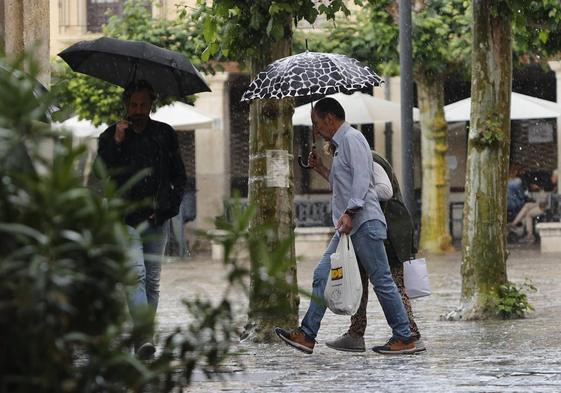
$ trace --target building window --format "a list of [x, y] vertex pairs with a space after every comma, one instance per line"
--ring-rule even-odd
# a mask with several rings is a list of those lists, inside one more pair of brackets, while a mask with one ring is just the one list
[[119, 14], [122, 12], [124, 0], [87, 0], [87, 30], [90, 32], [102, 32], [102, 26], [108, 22], [109, 15]]
[[[122, 13], [125, 1], [126, 0], [87, 0], [87, 28], [88, 32], [95, 32], [97, 33], [102, 31], [102, 27], [107, 23], [110, 15], [117, 15]], [[150, 13], [152, 9], [151, 4], [148, 0], [145, 6]]]

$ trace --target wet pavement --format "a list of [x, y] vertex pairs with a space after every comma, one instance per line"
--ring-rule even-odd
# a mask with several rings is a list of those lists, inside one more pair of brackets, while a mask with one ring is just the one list
[[[507, 263], [509, 281], [521, 284], [527, 277], [537, 288], [537, 292], [528, 294], [530, 302], [536, 309], [526, 319], [509, 321], [492, 321], [454, 322], [441, 320], [440, 316], [454, 309], [459, 303], [461, 282], [460, 271], [461, 255], [457, 253], [441, 256], [427, 256], [432, 292], [431, 296], [413, 301], [413, 308], [428, 351], [412, 356], [393, 356], [376, 354], [368, 348], [386, 341], [391, 335], [375, 296], [370, 296], [369, 323], [365, 338], [367, 349], [365, 353], [344, 353], [327, 348], [323, 343], [345, 331], [349, 322], [349, 317], [335, 315], [327, 311], [317, 339], [318, 343], [312, 355], [303, 354], [281, 343], [267, 345], [235, 344], [236, 355], [228, 360], [224, 366], [223, 381], [207, 381], [202, 373], [196, 373], [193, 383], [186, 391], [197, 392], [409, 392], [561, 392], [561, 254], [541, 254], [537, 245], [523, 247], [513, 246]], [[224, 283], [222, 262], [211, 261], [210, 256], [197, 256], [190, 259], [165, 264], [162, 274], [162, 290], [158, 315], [160, 331], [167, 332], [188, 319], [180, 300], [200, 295], [220, 299]], [[310, 290], [312, 273], [317, 261], [312, 259], [298, 262], [298, 285]], [[244, 324], [247, 302], [241, 294], [235, 302], [240, 324]], [[301, 298], [300, 318], [308, 307], [309, 299]]]

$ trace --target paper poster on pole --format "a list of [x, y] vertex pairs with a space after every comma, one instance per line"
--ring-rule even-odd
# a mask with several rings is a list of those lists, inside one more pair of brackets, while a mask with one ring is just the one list
[[270, 187], [289, 188], [289, 158], [288, 151], [284, 150], [266, 150], [266, 167], [267, 171], [266, 180], [266, 186]]

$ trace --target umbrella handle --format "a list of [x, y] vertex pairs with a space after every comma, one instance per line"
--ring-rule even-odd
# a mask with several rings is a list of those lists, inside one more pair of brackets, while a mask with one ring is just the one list
[[[308, 169], [313, 169], [306, 161], [305, 163], [301, 155], [299, 155], [298, 158], [298, 164], [299, 164], [301, 168]], [[313, 144], [312, 149], [315, 149], [315, 142], [314, 145]]]
[[301, 168], [308, 169], [313, 169], [307, 164], [309, 163], [305, 163], [301, 155], [299, 155], [298, 158], [298, 163]]

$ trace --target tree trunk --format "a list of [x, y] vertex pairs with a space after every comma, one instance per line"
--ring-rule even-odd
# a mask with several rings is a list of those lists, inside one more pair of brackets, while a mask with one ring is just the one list
[[483, 319], [497, 316], [496, 303], [501, 285], [507, 282], [506, 265], [506, 228], [507, 174], [509, 158], [510, 132], [510, 108], [512, 65], [512, 17], [508, 12], [508, 7], [490, 0], [473, 0], [473, 33], [472, 73], [471, 126], [468, 135], [468, 154], [464, 216], [461, 306], [450, 316], [455, 318], [470, 319]]
[[448, 217], [449, 175], [446, 155], [448, 151], [448, 129], [444, 114], [444, 92], [442, 79], [436, 80], [426, 78], [423, 73], [418, 72], [416, 78], [419, 101], [421, 132], [422, 180], [422, 203], [420, 249], [435, 253], [439, 253], [453, 250], [452, 241], [448, 228]]
[[[269, 256], [273, 255], [284, 242], [290, 242], [289, 251], [282, 269], [287, 284], [272, 287], [263, 283], [260, 273], [263, 267], [263, 260], [256, 255], [251, 258], [251, 274], [249, 314], [249, 322], [244, 335], [253, 342], [266, 342], [272, 338], [274, 326], [297, 326], [299, 298], [297, 291], [296, 265], [294, 244], [292, 148], [293, 139], [292, 116], [294, 109], [294, 99], [281, 99], [253, 100], [250, 106], [250, 128], [249, 203], [256, 207], [256, 213], [250, 225], [253, 230], [265, 226], [269, 229], [265, 237]], [[286, 18], [284, 39], [266, 48], [260, 48], [261, 54], [250, 62], [251, 72], [253, 77], [273, 61], [291, 55], [292, 39], [291, 20]]]

